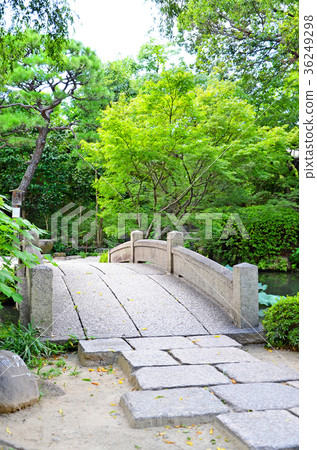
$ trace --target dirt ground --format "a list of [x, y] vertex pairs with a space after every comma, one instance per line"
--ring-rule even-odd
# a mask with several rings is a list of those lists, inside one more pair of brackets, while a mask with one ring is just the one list
[[[52, 361], [54, 364], [45, 366], [41, 371], [60, 370], [61, 375], [47, 380], [41, 386], [42, 397], [36, 405], [11, 414], [0, 415], [0, 449], [12, 449], [43, 450], [47, 449], [86, 450], [112, 449], [117, 450], [151, 450], [171, 448], [186, 449], [192, 447], [199, 450], [237, 450], [245, 448], [223, 429], [213, 422], [202, 425], [194, 425], [187, 427], [158, 427], [140, 430], [131, 428], [119, 404], [120, 397], [125, 393], [131, 391], [131, 386], [122, 371], [117, 366], [102, 369], [81, 367], [76, 353]], [[268, 351], [261, 345], [249, 345], [244, 349], [261, 360], [286, 364], [298, 370], [298, 353], [285, 351]], [[63, 358], [67, 367], [56, 367], [63, 364]]]

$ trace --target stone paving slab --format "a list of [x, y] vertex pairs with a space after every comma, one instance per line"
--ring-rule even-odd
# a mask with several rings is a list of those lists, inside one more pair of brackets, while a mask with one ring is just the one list
[[169, 366], [178, 365], [178, 362], [174, 359], [166, 352], [159, 350], [135, 350], [131, 351], [122, 351], [118, 358], [118, 363], [122, 370], [127, 374], [129, 374], [134, 371], [143, 367], [162, 366]]
[[80, 361], [82, 365], [87, 367], [112, 364], [118, 362], [118, 357], [121, 351], [127, 350], [131, 350], [131, 346], [122, 339], [118, 338], [110, 338], [108, 339], [84, 340], [79, 341], [78, 350], [78, 356]]
[[129, 269], [139, 274], [146, 275], [161, 275], [166, 274], [166, 270], [153, 264], [149, 263], [140, 263], [136, 264], [132, 263], [125, 263], [125, 266]]
[[123, 337], [125, 336], [130, 337], [141, 336], [135, 325], [125, 310], [106, 284], [102, 280], [98, 274], [93, 273], [95, 269], [86, 267], [86, 272], [66, 276], [64, 279], [77, 307], [82, 323], [88, 337], [98, 338]]
[[299, 389], [299, 381], [288, 381], [287, 384], [288, 385], [293, 387]]
[[149, 276], [163, 287], [193, 314], [196, 319], [204, 326], [204, 331], [195, 333], [188, 332], [178, 334], [190, 334], [194, 335], [199, 334], [206, 334], [206, 331], [212, 334], [217, 334], [219, 333], [226, 334], [231, 331], [238, 331], [238, 329], [232, 322], [229, 316], [218, 304], [214, 302], [208, 297], [196, 289], [192, 287], [185, 281], [172, 275], [151, 275]]
[[172, 388], [197, 387], [203, 387], [231, 383], [227, 377], [211, 366], [192, 365], [190, 366], [154, 367], [141, 368], [132, 374], [129, 380], [133, 386], [141, 390], [154, 390]]
[[247, 328], [242, 329], [238, 328], [235, 328], [226, 332], [223, 329], [223, 333], [227, 335], [243, 345], [253, 344], [260, 343], [266, 343], [266, 335], [263, 326], [261, 322], [257, 327]]
[[281, 382], [291, 380], [298, 380], [299, 375], [297, 371], [285, 365], [270, 363], [260, 361], [258, 362], [237, 363], [231, 364], [222, 364], [215, 366], [229, 377], [240, 383], [251, 383], [274, 382]]
[[298, 417], [299, 417], [299, 407], [293, 407], [295, 408], [290, 408], [289, 411], [290, 411], [295, 415]]
[[287, 411], [281, 410], [279, 411], [268, 411], [222, 414], [217, 416], [216, 421], [222, 425], [244, 443], [249, 449], [256, 450], [294, 450], [299, 448], [298, 418]]
[[211, 389], [217, 396], [225, 401], [234, 408], [236, 412], [243, 411], [257, 411], [262, 410], [289, 409], [298, 406], [298, 390], [292, 387], [286, 385], [274, 383], [253, 383], [251, 384], [235, 384], [211, 387]]
[[188, 338], [198, 346], [201, 347], [235, 347], [240, 348], [243, 346], [237, 342], [229, 337], [225, 335], [206, 335], [204, 336], [191, 336]]
[[181, 336], [174, 336], [170, 337], [153, 337], [139, 338], [127, 339], [127, 342], [133, 347], [138, 350], [167, 350], [179, 348], [186, 348], [190, 347], [194, 348], [195, 346], [193, 342], [185, 337]]
[[122, 396], [120, 400], [120, 404], [124, 411], [132, 428], [144, 428], [168, 425], [190, 425], [210, 422], [217, 414], [229, 412], [229, 408], [207, 390], [202, 388], [183, 388], [181, 389], [173, 389], [154, 391], [133, 391]]
[[198, 348], [174, 349], [169, 353], [183, 364], [213, 364], [243, 362], [254, 361], [258, 361], [256, 358], [244, 351], [237, 348], [225, 347], [221, 347], [217, 348]]
[[53, 278], [53, 295], [54, 301], [52, 305], [53, 312], [52, 337], [58, 336], [64, 340], [68, 340], [70, 335], [75, 336], [79, 339], [84, 339], [85, 337], [84, 331], [82, 327], [77, 313], [74, 307], [74, 304], [60, 272], [56, 271], [56, 275]]
[[148, 276], [129, 271], [124, 277], [121, 276], [105, 275], [101, 277], [107, 284], [125, 309], [142, 336], [174, 336], [190, 334], [205, 334], [206, 330], [201, 324], [189, 311], [164, 289], [157, 283]]

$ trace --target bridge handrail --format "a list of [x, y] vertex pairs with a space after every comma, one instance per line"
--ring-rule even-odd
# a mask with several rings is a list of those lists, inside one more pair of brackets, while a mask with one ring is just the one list
[[149, 262], [161, 267], [169, 273], [181, 277], [193, 286], [203, 292], [221, 305], [230, 316], [235, 324], [241, 328], [257, 327], [259, 323], [258, 310], [258, 269], [255, 265], [244, 263], [235, 265], [231, 271], [214, 261], [189, 249], [183, 247], [183, 235], [179, 232], [173, 231], [167, 234], [167, 241], [143, 239], [143, 231], [132, 231], [131, 240], [114, 248], [109, 251], [109, 263], [122, 262]]

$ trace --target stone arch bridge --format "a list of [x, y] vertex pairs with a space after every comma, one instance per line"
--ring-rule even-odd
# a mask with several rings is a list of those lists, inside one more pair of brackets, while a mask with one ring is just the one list
[[94, 257], [75, 259], [63, 259], [56, 261], [59, 266], [44, 263], [28, 271], [20, 290], [24, 292], [25, 303], [20, 312], [22, 322], [32, 321], [41, 330], [41, 334], [57, 342], [65, 342], [71, 335], [80, 339], [93, 338], [175, 336], [187, 336], [213, 334], [226, 334], [241, 342], [258, 342], [263, 340], [263, 331], [259, 325], [258, 310], [258, 274], [256, 266], [245, 263], [235, 265], [232, 271], [209, 259], [184, 247], [182, 233], [174, 231], [168, 234], [167, 241], [143, 239], [142, 231], [133, 231], [130, 241], [122, 244], [109, 251], [109, 264], [101, 263]]

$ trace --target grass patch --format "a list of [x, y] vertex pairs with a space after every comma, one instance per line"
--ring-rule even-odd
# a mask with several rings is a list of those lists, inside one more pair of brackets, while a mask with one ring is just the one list
[[43, 359], [51, 357], [55, 355], [61, 355], [67, 351], [76, 349], [76, 344], [73, 344], [71, 341], [65, 345], [60, 345], [52, 343], [48, 341], [41, 341], [38, 330], [31, 324], [26, 327], [18, 323], [17, 325], [10, 323], [8, 324], [0, 324], [0, 349], [10, 351], [20, 356], [28, 367], [32, 368], [40, 366]]

